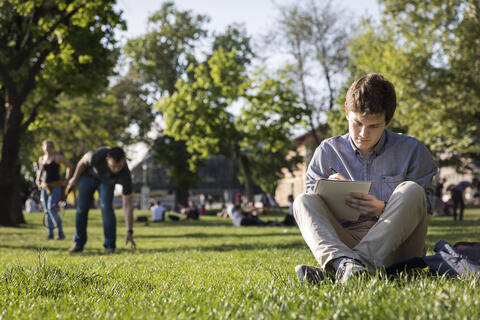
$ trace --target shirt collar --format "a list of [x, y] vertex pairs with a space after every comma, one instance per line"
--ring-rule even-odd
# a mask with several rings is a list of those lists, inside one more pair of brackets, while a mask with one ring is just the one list
[[[386, 142], [387, 138], [387, 134], [385, 128], [379, 140], [373, 149], [372, 152], [377, 156], [379, 155], [382, 149]], [[360, 152], [352, 140], [351, 136], [349, 134], [349, 141], [352, 148], [356, 155], [358, 155], [361, 153]]]

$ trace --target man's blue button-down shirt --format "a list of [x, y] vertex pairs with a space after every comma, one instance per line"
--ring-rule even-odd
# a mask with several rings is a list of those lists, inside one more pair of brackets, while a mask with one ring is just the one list
[[431, 180], [437, 171], [436, 165], [428, 149], [416, 139], [412, 137], [384, 130], [380, 140], [371, 152], [364, 158], [351, 140], [350, 135], [337, 136], [324, 140], [316, 150], [307, 170], [306, 181], [307, 193], [313, 191], [316, 181], [322, 178], [327, 179], [331, 174], [330, 167], [350, 180], [363, 181], [372, 181], [370, 193], [379, 200], [388, 201], [395, 188], [403, 181], [414, 181], [424, 188], [427, 196], [427, 212], [431, 212], [432, 196], [434, 192]]

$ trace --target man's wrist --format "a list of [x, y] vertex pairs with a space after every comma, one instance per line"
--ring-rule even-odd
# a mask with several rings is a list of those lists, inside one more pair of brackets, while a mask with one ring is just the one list
[[383, 214], [383, 212], [384, 212], [387, 205], [387, 201], [382, 201], [384, 202], [384, 206], [382, 210], [381, 209], [381, 214]]

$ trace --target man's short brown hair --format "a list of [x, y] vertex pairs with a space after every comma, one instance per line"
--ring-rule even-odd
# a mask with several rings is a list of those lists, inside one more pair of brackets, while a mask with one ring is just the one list
[[396, 94], [393, 84], [387, 80], [380, 74], [368, 74], [363, 76], [351, 85], [347, 92], [345, 105], [347, 110], [364, 114], [376, 114], [385, 113], [385, 117], [386, 123], [389, 123], [393, 117], [396, 107]]

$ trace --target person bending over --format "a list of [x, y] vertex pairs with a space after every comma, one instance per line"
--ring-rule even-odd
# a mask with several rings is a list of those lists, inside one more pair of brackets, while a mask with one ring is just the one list
[[104, 235], [104, 249], [106, 254], [113, 253], [116, 247], [116, 219], [113, 207], [113, 201], [115, 184], [122, 184], [122, 190], [123, 206], [127, 231], [126, 234], [126, 244], [131, 243], [131, 247], [134, 251], [136, 247], [133, 237], [133, 217], [132, 194], [132, 183], [131, 174], [126, 162], [125, 152], [120, 147], [102, 147], [85, 154], [77, 165], [75, 172], [67, 187], [67, 193], [78, 184], [78, 192], [76, 218], [76, 230], [74, 238], [74, 245], [66, 252], [71, 254], [83, 251], [84, 246], [87, 241], [87, 224], [88, 214], [93, 198], [94, 192], [98, 189], [100, 206], [102, 215]]
[[[415, 138], [387, 130], [396, 110], [396, 96], [394, 86], [380, 74], [367, 74], [353, 83], [347, 92], [345, 106], [346, 117], [348, 124], [348, 133], [342, 136], [337, 136], [324, 140], [317, 148], [307, 170], [306, 177], [306, 193], [299, 195], [294, 202], [294, 215], [303, 237], [321, 267], [302, 265], [296, 266], [295, 270], [300, 281], [316, 282], [323, 277], [325, 272], [334, 274], [340, 282], [345, 283], [353, 276], [369, 272], [374, 274], [377, 268], [383, 268], [401, 260], [423, 255], [428, 222], [432, 211], [431, 198], [433, 194], [432, 178], [437, 172], [436, 166], [428, 149]], [[372, 181], [369, 194], [353, 193], [343, 201], [350, 207], [359, 211], [361, 215], [358, 221], [344, 221], [336, 218], [319, 195], [313, 193], [316, 180], [325, 179]]]

